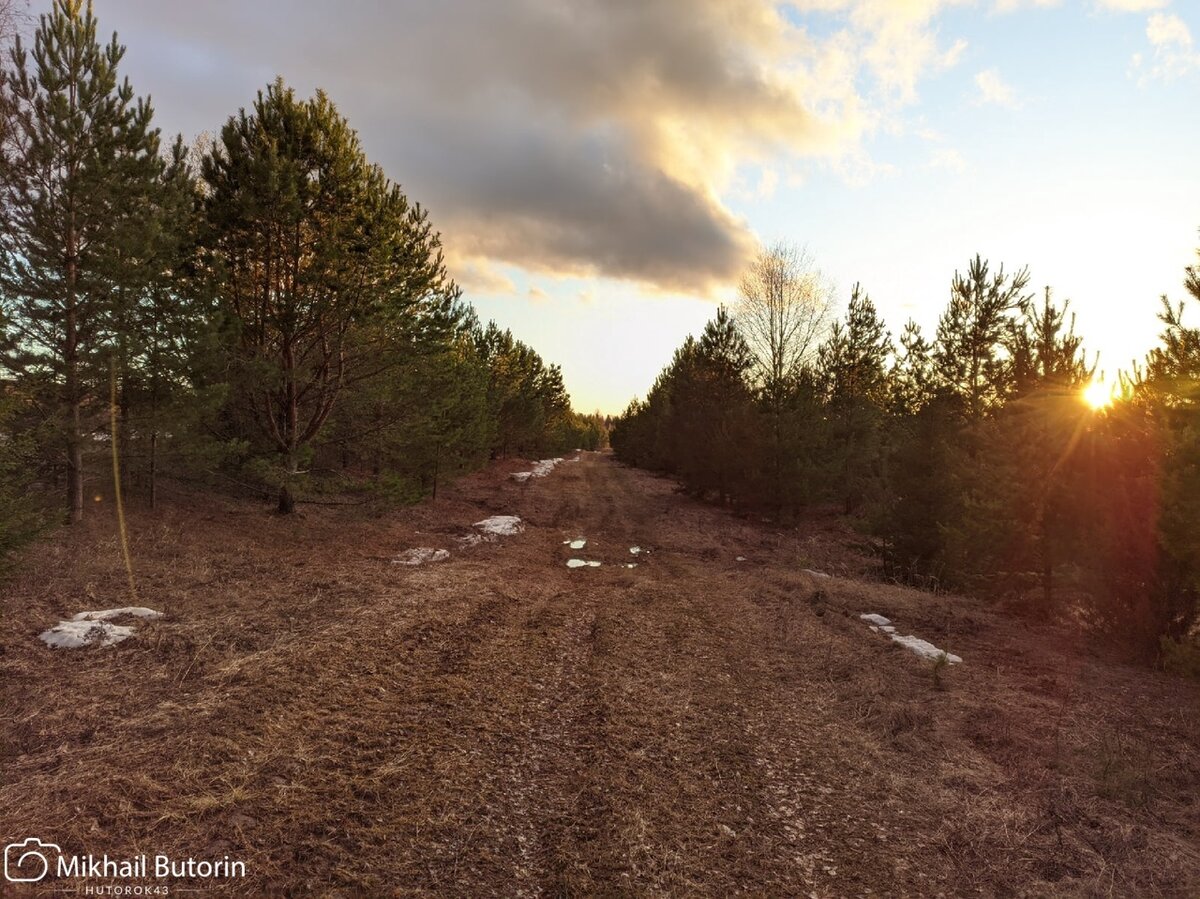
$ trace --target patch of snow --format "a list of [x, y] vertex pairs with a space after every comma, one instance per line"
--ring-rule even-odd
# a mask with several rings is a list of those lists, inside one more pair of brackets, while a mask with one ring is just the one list
[[928, 661], [936, 661], [944, 654], [948, 662], [952, 664], [962, 662], [962, 657], [943, 651], [931, 643], [920, 638], [910, 635], [906, 636], [893, 633], [889, 635], [891, 639]]
[[71, 622], [94, 621], [107, 621], [124, 616], [129, 616], [150, 619], [164, 618], [163, 613], [146, 607], [121, 607], [107, 610], [81, 612], [72, 617]]
[[120, 607], [111, 609], [80, 612], [40, 634], [39, 638], [49, 646], [56, 648], [79, 648], [90, 645], [109, 646], [122, 641], [134, 635], [135, 629], [131, 626], [114, 625], [110, 621], [122, 617], [132, 617], [144, 619], [156, 619], [164, 617], [164, 613], [145, 607]]
[[568, 560], [566, 564], [568, 568], [595, 567], [600, 567], [602, 562], [585, 560], [573, 558]]
[[587, 543], [586, 538], [579, 537], [572, 540], [564, 540], [562, 545], [567, 545], [572, 549], [581, 549], [585, 547]]
[[637, 555], [643, 552], [642, 548], [638, 546], [630, 547], [629, 552], [632, 554]]
[[872, 613], [859, 615], [861, 619], [869, 623], [871, 632], [884, 633], [892, 640], [927, 661], [935, 662], [944, 655], [950, 665], [963, 662], [961, 657], [944, 651], [933, 644], [927, 641], [912, 635], [903, 635], [896, 633], [896, 629], [886, 617]]
[[628, 569], [632, 569], [637, 567], [637, 563], [626, 563], [624, 567]]
[[55, 626], [40, 634], [39, 638], [49, 646], [55, 648], [80, 648], [90, 645], [109, 646], [122, 641], [134, 634], [134, 627], [114, 625], [105, 620], [61, 621]]
[[393, 564], [398, 564], [410, 566], [415, 566], [427, 563], [443, 561], [448, 558], [450, 554], [447, 550], [424, 547], [420, 547], [407, 550], [392, 560]]
[[806, 568], [801, 570], [805, 573], [811, 576], [819, 578], [828, 578], [831, 576], [829, 574], [816, 570]]
[[747, 561], [746, 557], [742, 556], [737, 556], [736, 559], [737, 562], [742, 562]]
[[486, 535], [499, 536], [513, 536], [522, 532], [525, 526], [519, 517], [510, 515], [496, 515], [475, 523], [475, 527], [481, 529]]
[[472, 533], [456, 538], [458, 543], [464, 546], [475, 546], [483, 542], [486, 538], [480, 534]]
[[562, 457], [542, 460], [535, 462], [531, 471], [512, 473], [511, 478], [519, 482], [523, 482], [527, 481], [531, 478], [541, 478], [546, 476], [553, 470], [555, 466], [563, 461]]

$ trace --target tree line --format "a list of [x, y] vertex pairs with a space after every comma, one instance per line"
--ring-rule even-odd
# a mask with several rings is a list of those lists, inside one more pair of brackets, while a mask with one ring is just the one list
[[71, 522], [84, 517], [89, 473], [116, 453], [120, 478], [154, 500], [163, 473], [181, 477], [217, 473], [274, 493], [280, 512], [291, 512], [300, 494], [324, 485], [364, 484], [402, 500], [435, 493], [439, 483], [491, 456], [599, 446], [603, 421], [573, 413], [560, 371], [507, 331], [480, 322], [446, 269], [440, 241], [426, 211], [366, 157], [357, 135], [324, 92], [305, 100], [278, 79], [206, 141], [163, 143], [151, 104], [118, 75], [124, 51], [115, 34], [102, 43], [90, 1], [56, 0], [27, 43], [15, 37], [0, 73], [0, 502], [0, 550], [35, 526], [36, 485], [60, 485]]
[[[978, 256], [952, 278], [949, 302], [930, 338], [911, 319], [894, 338], [861, 285], [853, 287], [844, 316], [833, 319], [834, 291], [809, 257], [784, 244], [763, 251], [742, 280], [736, 306], [719, 309], [698, 338], [688, 337], [642, 401], [635, 400], [614, 423], [610, 442], [619, 460], [676, 476], [692, 494], [786, 523], [819, 506], [850, 516], [869, 537], [888, 576], [918, 585], [968, 589], [1003, 598], [1034, 615], [1082, 617], [1088, 625], [1148, 654], [1190, 634], [1197, 622], [1200, 552], [1200, 329], [1184, 325], [1183, 307], [1162, 300], [1163, 339], [1142, 364], [1121, 377], [1111, 406], [1082, 401], [1096, 375], [1066, 304], [1030, 289], [1029, 271], [996, 268]], [[1200, 265], [1186, 269], [1186, 290], [1200, 302]]]

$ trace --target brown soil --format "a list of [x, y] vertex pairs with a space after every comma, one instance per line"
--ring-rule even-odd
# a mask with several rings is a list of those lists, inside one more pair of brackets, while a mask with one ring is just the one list
[[[235, 500], [189, 498], [132, 518], [139, 602], [168, 613], [118, 647], [51, 651], [35, 635], [74, 611], [130, 604], [111, 520], [101, 513], [28, 549], [4, 588], [0, 643], [3, 741], [0, 830], [4, 843], [34, 835], [76, 853], [243, 859], [249, 876], [217, 886], [197, 881], [170, 884], [212, 895], [357, 895], [1200, 896], [1200, 692], [1195, 683], [1102, 660], [1066, 630], [1032, 627], [967, 598], [929, 595], [870, 581], [845, 532], [829, 521], [783, 532], [680, 497], [670, 482], [587, 453], [526, 486], [506, 478], [520, 463], [497, 465], [463, 481], [434, 504], [374, 517], [360, 510], [313, 507], [290, 519]], [[865, 627], [860, 612], [884, 613], [899, 626], [965, 658], [942, 674]], [[455, 542], [476, 520], [495, 513], [521, 515], [525, 533], [469, 548]], [[450, 560], [409, 569], [389, 559], [413, 546], [447, 547]], [[603, 568], [567, 569], [569, 556], [602, 560]], [[579, 552], [561, 543], [579, 535], [590, 542]], [[814, 579], [803, 567], [840, 575]], [[42, 885], [9, 895], [41, 895]]]

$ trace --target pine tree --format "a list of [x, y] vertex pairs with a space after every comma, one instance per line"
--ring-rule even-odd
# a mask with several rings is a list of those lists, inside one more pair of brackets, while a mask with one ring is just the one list
[[117, 69], [125, 50], [114, 37], [102, 47], [91, 5], [78, 0], [55, 0], [51, 13], [40, 18], [31, 56], [18, 38], [0, 86], [11, 119], [0, 165], [0, 290], [9, 332], [3, 364], [20, 378], [39, 385], [38, 398], [65, 449], [69, 519], [78, 522], [83, 516], [85, 442], [100, 422], [108, 358], [122, 334], [122, 292], [141, 281], [140, 265], [154, 225], [144, 214], [156, 200], [161, 163], [150, 103], [135, 99], [128, 81], [118, 82]]
[[750, 432], [753, 422], [753, 399], [747, 380], [753, 361], [750, 351], [727, 310], [720, 306], [716, 317], [707, 324], [692, 353], [682, 359], [673, 379], [672, 394], [673, 421], [669, 425], [677, 446], [672, 454], [682, 479], [698, 495], [714, 493], [723, 504], [732, 501], [735, 495], [744, 493], [750, 479], [748, 471]]
[[1024, 308], [1030, 298], [1025, 292], [1029, 281], [1028, 269], [1023, 269], [1009, 277], [1002, 267], [993, 275], [988, 264], [977, 255], [964, 275], [956, 272], [952, 285], [951, 299], [938, 324], [934, 361], [941, 385], [962, 396], [968, 421], [979, 422], [987, 410], [999, 401], [1007, 366], [1001, 352], [1010, 314]]
[[889, 399], [889, 408], [894, 416], [909, 417], [915, 414], [932, 400], [934, 395], [934, 376], [932, 360], [933, 347], [924, 337], [918, 324], [910, 318], [906, 323], [899, 339], [900, 348], [888, 377]]
[[892, 350], [891, 338], [868, 295], [856, 284], [853, 289], [844, 325], [837, 322], [818, 353], [817, 374], [830, 419], [831, 459], [836, 490], [847, 514], [857, 510], [869, 493], [877, 493], [882, 474], [884, 409], [887, 397], [886, 364]]
[[238, 326], [237, 384], [251, 423], [278, 459], [279, 511], [292, 512], [301, 465], [345, 389], [377, 375], [392, 359], [381, 359], [369, 340], [358, 340], [367, 324], [403, 318], [423, 303], [454, 290], [445, 273], [438, 241], [424, 213], [366, 159], [356, 135], [323, 92], [305, 102], [278, 80], [258, 97], [250, 114], [243, 110], [223, 127], [219, 143], [203, 158], [206, 263], [223, 309]]
[[[1148, 411], [1157, 441], [1163, 445], [1161, 480], [1157, 498], [1161, 505], [1157, 524], [1163, 555], [1156, 607], [1152, 610], [1152, 632], [1178, 638], [1186, 635], [1200, 616], [1200, 535], [1195, 524], [1200, 518], [1200, 328], [1185, 325], [1183, 302], [1173, 306], [1164, 296], [1160, 318], [1164, 326], [1160, 346], [1150, 352], [1141, 383], [1137, 385], [1136, 405]], [[1200, 302], [1200, 263], [1186, 268], [1184, 287], [1191, 301]]]

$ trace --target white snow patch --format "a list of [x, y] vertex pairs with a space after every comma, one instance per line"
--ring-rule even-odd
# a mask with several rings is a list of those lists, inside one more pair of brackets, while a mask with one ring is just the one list
[[572, 549], [581, 549], [585, 547], [587, 543], [586, 538], [580, 537], [570, 540], [564, 540], [562, 545], [567, 545]]
[[519, 517], [510, 515], [496, 515], [475, 523], [475, 527], [492, 536], [513, 536], [522, 532], [525, 526]]
[[106, 610], [81, 612], [72, 617], [71, 622], [96, 621], [107, 621], [124, 616], [129, 616], [150, 619], [162, 618], [164, 613], [145, 607], [121, 607]]
[[624, 567], [628, 569], [632, 569], [637, 567], [637, 563], [626, 563]]
[[395, 564], [415, 566], [427, 563], [443, 561], [450, 556], [448, 550], [423, 547], [408, 549], [391, 561]]
[[122, 617], [133, 617], [145, 619], [163, 618], [163, 613], [146, 607], [120, 607], [111, 609], [80, 612], [40, 634], [39, 638], [49, 646], [56, 648], [79, 648], [89, 645], [109, 646], [122, 641], [134, 635], [135, 629], [131, 626], [113, 625], [111, 620]]
[[566, 563], [567, 567], [572, 569], [584, 567], [600, 567], [602, 562], [596, 561], [584, 560], [576, 558], [571, 558]]
[[634, 546], [629, 549], [629, 553], [636, 555], [640, 554], [645, 551], [640, 546]]
[[828, 578], [831, 576], [829, 574], [816, 570], [806, 568], [801, 570], [808, 575], [819, 578]]
[[134, 634], [134, 627], [114, 625], [104, 620], [81, 620], [79, 621], [63, 621], [38, 636], [49, 646], [55, 648], [79, 648], [89, 645], [109, 646], [122, 641]]
[[555, 466], [563, 461], [562, 457], [542, 460], [535, 462], [531, 471], [512, 473], [511, 478], [519, 482], [523, 482], [527, 481], [531, 478], [541, 478], [546, 476], [553, 470]]
[[927, 641], [912, 635], [903, 635], [896, 633], [896, 629], [886, 617], [872, 613], [860, 615], [860, 619], [867, 621], [870, 626], [871, 631], [885, 633], [889, 638], [927, 661], [935, 662], [944, 655], [948, 663], [954, 664], [963, 662], [961, 657], [944, 651], [933, 644]]
[[747, 561], [747, 558], [743, 556], [737, 556], [736, 559], [737, 562], [742, 562]]
[[931, 643], [920, 638], [911, 635], [907, 636], [891, 633], [891, 639], [928, 661], [936, 661], [944, 654], [949, 664], [962, 663], [962, 657], [943, 651]]

